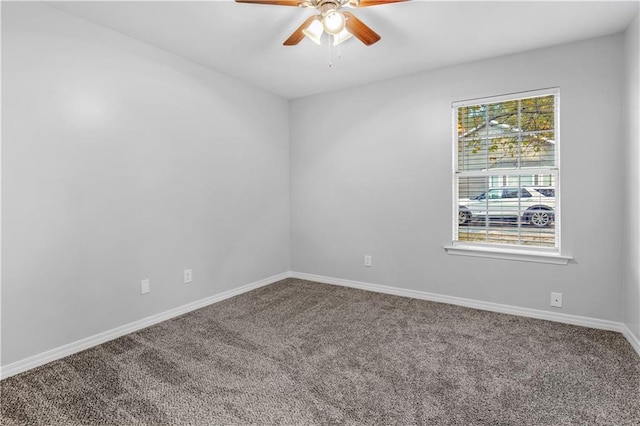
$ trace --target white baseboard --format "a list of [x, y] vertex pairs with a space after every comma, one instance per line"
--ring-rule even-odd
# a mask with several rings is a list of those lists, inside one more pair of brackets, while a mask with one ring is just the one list
[[1, 367], [0, 372], [0, 380], [48, 363], [87, 349], [125, 335], [167, 320], [252, 290], [277, 282], [290, 276], [290, 272], [285, 272], [258, 281], [183, 305], [142, 319], [59, 347]]
[[634, 335], [629, 328], [625, 325], [622, 331], [622, 333], [629, 342], [636, 352], [640, 355], [640, 339], [639, 337]]
[[640, 341], [625, 324], [592, 318], [518, 307], [475, 300], [420, 291], [387, 286], [290, 271], [279, 274], [178, 307], [62, 346], [4, 366], [0, 367], [0, 380], [90, 348], [122, 336], [232, 297], [276, 282], [290, 277], [388, 294], [456, 305], [490, 311], [553, 321], [575, 325], [620, 332], [625, 336], [640, 357]]
[[640, 357], [640, 342], [625, 324], [617, 322], [567, 314], [494, 303], [421, 291], [413, 290], [355, 281], [297, 272], [290, 272], [291, 277], [312, 281], [394, 295], [455, 305], [495, 312], [546, 320], [622, 333]]

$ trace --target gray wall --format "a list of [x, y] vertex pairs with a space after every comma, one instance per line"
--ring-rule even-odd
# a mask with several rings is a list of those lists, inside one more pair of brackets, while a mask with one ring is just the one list
[[[40, 3], [2, 3], [2, 150], [2, 255], [2, 365], [6, 364], [184, 304], [289, 270], [289, 178], [288, 101], [119, 34], [55, 10]], [[150, 278], [152, 293], [140, 295], [139, 279]], [[182, 270], [193, 267], [194, 283], [182, 284]]]
[[625, 232], [623, 233], [624, 273], [624, 303], [625, 323], [640, 341], [640, 228], [639, 224], [640, 212], [640, 124], [639, 120], [640, 112], [639, 104], [640, 94], [640, 54], [640, 44], [639, 17], [636, 16], [626, 33], [625, 45], [626, 65], [626, 106], [627, 110], [625, 116], [628, 121], [626, 125], [627, 132], [626, 136], [625, 165], [626, 175], [624, 181], [627, 185], [623, 199], [627, 202], [624, 219]]
[[[564, 307], [556, 312], [622, 322], [621, 216], [623, 141], [623, 72], [624, 56], [622, 34], [474, 63], [467, 64], [293, 101], [290, 114], [291, 170], [292, 270], [297, 271], [549, 311], [550, 291], [564, 293]], [[452, 101], [551, 87], [559, 85], [561, 101], [562, 204], [563, 210], [562, 237], [563, 254], [574, 256], [575, 262], [565, 266], [453, 256], [446, 254], [442, 247], [451, 243], [451, 209]], [[373, 267], [363, 267], [364, 254], [373, 255]]]
[[[549, 291], [564, 292], [564, 313], [624, 322], [640, 336], [639, 230], [637, 220], [640, 158], [638, 144], [638, 17], [625, 37], [618, 35], [434, 71], [338, 92], [287, 101], [124, 36], [37, 3], [4, 3], [2, 7], [2, 121], [2, 366], [21, 359], [202, 298], [289, 270], [400, 287], [549, 311]], [[451, 239], [451, 101], [552, 86], [561, 87], [563, 214], [563, 253], [575, 256], [575, 262], [562, 266], [449, 256], [442, 249]], [[140, 296], [139, 279], [151, 278], [151, 294]], [[194, 283], [182, 284], [182, 269], [194, 268]], [[363, 254], [374, 255], [372, 268], [362, 267]]]

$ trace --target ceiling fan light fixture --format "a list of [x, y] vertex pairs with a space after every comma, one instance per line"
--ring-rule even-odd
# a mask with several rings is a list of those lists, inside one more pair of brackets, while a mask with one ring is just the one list
[[324, 14], [323, 13], [322, 24], [325, 32], [329, 34], [334, 35], [339, 34], [344, 28], [346, 23], [346, 19], [344, 15], [340, 12], [334, 9], [331, 9]]
[[306, 29], [302, 30], [304, 35], [315, 43], [319, 45], [321, 44], [321, 37], [323, 33], [323, 26], [319, 19], [315, 19]]
[[353, 34], [349, 32], [346, 28], [342, 28], [344, 29], [339, 33], [333, 36], [333, 45], [336, 46], [346, 41], [352, 37], [353, 37]]
[[319, 12], [320, 15], [308, 16], [302, 24], [283, 42], [283, 46], [294, 46], [300, 43], [305, 36], [317, 44], [321, 44], [321, 38], [324, 32], [334, 37], [334, 45], [341, 44], [352, 36], [356, 38], [366, 46], [370, 46], [378, 42], [382, 38], [376, 32], [351, 13], [346, 11], [342, 11], [344, 7], [365, 7], [409, 1], [410, 0], [234, 0], [238, 3], [247, 3], [312, 8]]

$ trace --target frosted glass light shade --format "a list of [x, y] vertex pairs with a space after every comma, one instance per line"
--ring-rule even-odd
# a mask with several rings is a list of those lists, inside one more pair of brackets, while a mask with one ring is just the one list
[[322, 23], [318, 20], [314, 20], [307, 28], [302, 31], [304, 35], [310, 39], [314, 42], [319, 45], [321, 44], [321, 38], [323, 31], [323, 27]]
[[349, 39], [353, 36], [346, 28], [342, 28], [344, 29], [339, 33], [333, 36], [333, 45], [336, 46], [344, 42]]

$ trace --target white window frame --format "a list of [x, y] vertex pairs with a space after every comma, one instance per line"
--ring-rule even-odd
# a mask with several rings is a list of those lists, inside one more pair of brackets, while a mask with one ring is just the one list
[[[444, 248], [449, 254], [526, 261], [542, 263], [562, 264], [566, 265], [573, 258], [561, 255], [561, 193], [560, 170], [560, 92], [558, 87], [549, 88], [460, 101], [452, 102], [452, 215], [452, 244]], [[555, 242], [555, 247], [535, 247], [490, 243], [477, 243], [458, 241], [458, 211], [459, 207], [458, 180], [466, 175], [473, 176], [478, 176], [508, 175], [521, 176], [525, 174], [553, 175], [555, 180], [555, 208], [554, 212]], [[506, 170], [500, 170], [474, 171], [467, 174], [458, 170], [458, 108], [476, 105], [489, 104], [550, 95], [554, 95], [554, 155], [555, 165], [549, 168]]]

